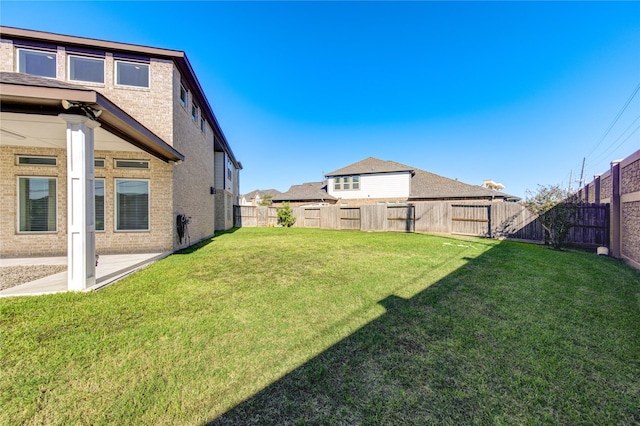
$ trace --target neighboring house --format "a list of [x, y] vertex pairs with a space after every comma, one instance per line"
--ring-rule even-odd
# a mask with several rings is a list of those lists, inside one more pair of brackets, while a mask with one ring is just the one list
[[503, 201], [519, 201], [518, 197], [511, 196], [502, 192], [464, 183], [396, 162], [377, 159], [371, 157], [327, 174], [327, 194], [338, 199], [340, 204], [356, 205], [380, 203], [397, 203], [452, 200], [457, 201], [476, 201], [480, 200]]
[[179, 51], [5, 27], [0, 27], [0, 143], [1, 257], [68, 255], [69, 289], [78, 290], [90, 287], [95, 283], [95, 253], [168, 252], [184, 247], [189, 241], [178, 237], [179, 214], [188, 219], [190, 242], [194, 243], [233, 226], [233, 205], [238, 203], [239, 164], [220, 127], [185, 53]]
[[269, 189], [265, 190], [255, 190], [241, 196], [240, 199], [240, 205], [245, 206], [259, 206], [266, 196], [272, 200], [276, 196], [281, 194], [281, 192], [277, 190], [273, 189]]
[[322, 182], [312, 182], [310, 183], [304, 183], [300, 185], [292, 185], [287, 192], [279, 194], [272, 199], [274, 206], [280, 206], [285, 202], [289, 202], [291, 206], [308, 206], [313, 205], [336, 204], [337, 198], [327, 193], [326, 188], [326, 183]]

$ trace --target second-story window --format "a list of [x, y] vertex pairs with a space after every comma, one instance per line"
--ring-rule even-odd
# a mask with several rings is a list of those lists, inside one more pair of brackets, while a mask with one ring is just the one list
[[56, 70], [57, 66], [57, 56], [55, 52], [41, 51], [26, 49], [18, 49], [18, 72], [33, 75], [45, 77], [56, 78], [57, 74]]
[[206, 133], [206, 121], [202, 114], [200, 120], [200, 129], [203, 134]]
[[183, 107], [187, 108], [188, 96], [188, 92], [186, 88], [181, 83], [180, 88], [180, 102]]
[[191, 114], [193, 121], [197, 123], [199, 109], [195, 103], [192, 103], [191, 112]]
[[75, 81], [79, 81], [99, 83], [104, 83], [105, 78], [104, 65], [104, 59], [75, 56], [69, 56], [69, 79]]
[[116, 85], [131, 86], [149, 88], [149, 65], [142, 63], [120, 61], [116, 61]]

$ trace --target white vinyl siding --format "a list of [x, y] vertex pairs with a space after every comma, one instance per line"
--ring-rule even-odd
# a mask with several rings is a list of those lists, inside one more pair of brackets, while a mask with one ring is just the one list
[[359, 175], [359, 189], [353, 189], [351, 184], [349, 190], [334, 190], [334, 177], [329, 177], [328, 188], [328, 193], [333, 196], [340, 198], [347, 199], [407, 198], [410, 192], [410, 186], [411, 172], [399, 172], [397, 173], [363, 174]]

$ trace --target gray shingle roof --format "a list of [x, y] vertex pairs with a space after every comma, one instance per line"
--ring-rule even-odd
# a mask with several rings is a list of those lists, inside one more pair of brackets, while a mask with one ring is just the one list
[[469, 198], [499, 198], [514, 199], [518, 198], [502, 192], [488, 189], [477, 185], [472, 185], [438, 175], [419, 169], [415, 169], [415, 173], [411, 180], [411, 184], [410, 199], [431, 199], [454, 198], [468, 199]]
[[243, 197], [247, 198], [248, 199], [253, 199], [258, 195], [263, 198], [265, 194], [268, 194], [273, 196], [274, 197], [280, 194], [281, 194], [281, 192], [277, 190], [273, 189], [261, 190], [257, 189], [255, 190], [243, 195]]
[[90, 91], [93, 89], [59, 80], [35, 76], [22, 73], [6, 72], [0, 72], [0, 83], [32, 86], [63, 89], [83, 90]]
[[292, 185], [287, 192], [278, 195], [272, 198], [273, 201], [313, 201], [334, 200], [338, 199], [330, 195], [323, 189], [324, 185], [322, 182], [311, 182], [309, 183], [304, 183], [300, 185]]
[[327, 176], [355, 175], [397, 172], [412, 172], [410, 195], [409, 200], [432, 199], [472, 199], [476, 198], [487, 199], [495, 198], [500, 199], [519, 200], [519, 198], [499, 191], [492, 190], [476, 185], [472, 185], [431, 173], [414, 167], [391, 161], [387, 161], [371, 157], [337, 170], [326, 175]]
[[326, 176], [340, 176], [344, 175], [367, 174], [387, 173], [394, 172], [410, 172], [414, 170], [414, 168], [397, 162], [381, 160], [373, 157], [370, 157], [330, 173], [326, 174]]

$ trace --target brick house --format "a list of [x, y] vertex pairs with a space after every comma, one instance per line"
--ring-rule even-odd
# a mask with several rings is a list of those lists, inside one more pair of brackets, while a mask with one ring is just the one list
[[[95, 282], [95, 253], [170, 252], [214, 235], [214, 231], [233, 227], [233, 205], [238, 203], [240, 164], [231, 149], [184, 52], [6, 27], [0, 27], [0, 201], [0, 257], [68, 255], [69, 290], [90, 288]], [[190, 239], [180, 238], [179, 215], [189, 218], [187, 228]]]

